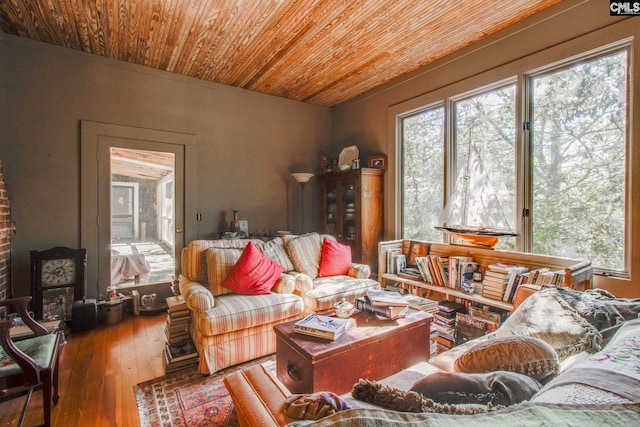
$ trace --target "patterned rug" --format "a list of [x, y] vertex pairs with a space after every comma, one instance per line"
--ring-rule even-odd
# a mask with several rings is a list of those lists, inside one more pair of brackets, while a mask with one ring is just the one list
[[260, 363], [275, 371], [275, 355], [270, 355], [247, 363], [225, 369], [211, 376], [205, 376], [197, 372], [197, 367], [193, 366], [134, 386], [141, 427], [233, 426], [238, 426], [238, 420], [230, 397], [223, 383], [223, 378], [231, 373], [245, 369], [252, 365]]

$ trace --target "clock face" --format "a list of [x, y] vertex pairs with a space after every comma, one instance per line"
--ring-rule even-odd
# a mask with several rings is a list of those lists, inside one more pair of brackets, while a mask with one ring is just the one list
[[75, 283], [76, 264], [74, 259], [50, 259], [42, 261], [42, 274], [41, 279], [43, 287], [44, 286], [70, 285]]

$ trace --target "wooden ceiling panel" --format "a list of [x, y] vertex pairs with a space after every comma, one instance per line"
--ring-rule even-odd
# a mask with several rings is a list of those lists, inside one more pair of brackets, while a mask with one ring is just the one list
[[94, 1], [74, 0], [1, 0], [0, 5], [0, 31], [90, 53], [196, 78], [324, 106], [334, 106], [375, 88], [556, 4], [561, 0], [468, 0], [464, 1], [368, 0], [109, 0]]

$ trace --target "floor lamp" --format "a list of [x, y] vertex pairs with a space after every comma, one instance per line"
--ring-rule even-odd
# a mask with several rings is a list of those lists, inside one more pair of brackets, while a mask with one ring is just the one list
[[310, 173], [294, 173], [290, 174], [296, 179], [300, 186], [301, 191], [300, 212], [300, 224], [301, 228], [300, 233], [304, 233], [304, 218], [303, 214], [304, 210], [304, 188], [306, 184], [314, 175]]

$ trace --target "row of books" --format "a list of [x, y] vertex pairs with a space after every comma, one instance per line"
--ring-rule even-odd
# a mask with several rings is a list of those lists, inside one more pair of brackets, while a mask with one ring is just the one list
[[526, 267], [510, 264], [497, 263], [488, 266], [483, 279], [483, 283], [482, 295], [487, 298], [509, 302], [513, 302], [518, 287], [523, 284], [533, 284], [537, 285], [552, 284], [561, 284], [564, 280], [564, 271], [552, 271], [547, 268], [543, 268], [530, 270]]
[[433, 313], [432, 324], [433, 328], [437, 331], [436, 341], [438, 350], [438, 353], [448, 350], [456, 345], [456, 331], [455, 327], [456, 315], [458, 312], [462, 313], [466, 313], [465, 305], [451, 301], [443, 300], [438, 303], [437, 311]]

